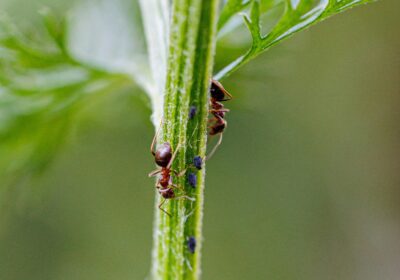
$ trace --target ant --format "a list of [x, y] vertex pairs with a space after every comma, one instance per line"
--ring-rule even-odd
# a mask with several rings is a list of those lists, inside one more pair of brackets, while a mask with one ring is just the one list
[[209, 111], [214, 117], [208, 121], [212, 123], [210, 127], [209, 134], [211, 136], [219, 134], [220, 136], [219, 140], [210, 153], [206, 158], [207, 159], [211, 158], [211, 157], [215, 152], [218, 147], [222, 142], [223, 133], [227, 125], [227, 121], [223, 118], [225, 118], [225, 113], [230, 111], [220, 102], [232, 100], [232, 95], [223, 87], [221, 83], [213, 79], [211, 80], [210, 95], [210, 105], [211, 109]]
[[160, 128], [154, 137], [150, 148], [151, 152], [155, 159], [156, 164], [161, 167], [151, 172], [148, 176], [150, 177], [155, 176], [161, 173], [161, 176], [157, 182], [156, 187], [160, 195], [164, 198], [157, 207], [171, 217], [171, 214], [164, 210], [162, 206], [167, 199], [178, 199], [183, 198], [193, 200], [193, 199], [185, 195], [180, 196], [176, 197], [174, 189], [183, 189], [172, 183], [171, 172], [178, 177], [182, 176], [187, 171], [185, 170], [179, 173], [176, 171], [171, 169], [172, 164], [175, 158], [180, 147], [179, 143], [174, 153], [172, 153], [172, 149], [170, 143], [166, 142], [159, 146], [155, 152], [154, 148], [156, 141], [157, 136], [160, 130]]

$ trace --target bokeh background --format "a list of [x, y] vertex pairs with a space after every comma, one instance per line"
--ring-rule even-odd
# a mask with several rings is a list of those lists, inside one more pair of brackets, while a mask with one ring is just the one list
[[[321, 23], [273, 48], [222, 82], [235, 97], [227, 106], [232, 110], [227, 117], [229, 122], [222, 147], [207, 165], [206, 193], [204, 226], [203, 279], [288, 279], [400, 280], [400, 109], [400, 53], [399, 18], [400, 2], [396, 0], [381, 0], [376, 3], [356, 8]], [[153, 183], [146, 175], [154, 166], [148, 150], [153, 135], [147, 97], [138, 88], [132, 87], [103, 98], [89, 107], [60, 152], [44, 174], [18, 184], [7, 199], [7, 206], [2, 208], [0, 224], [0, 280], [36, 280], [145, 279], [149, 272], [151, 247], [154, 192]], [[62, 1], [1, 0], [0, 9], [22, 22], [37, 22], [37, 9], [44, 3], [62, 10], [70, 4]], [[217, 67], [232, 58], [225, 42], [218, 48]]]

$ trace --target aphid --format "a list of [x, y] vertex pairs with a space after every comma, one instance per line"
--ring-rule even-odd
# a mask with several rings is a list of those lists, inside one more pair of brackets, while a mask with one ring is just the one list
[[189, 173], [188, 176], [188, 181], [189, 185], [193, 187], [194, 189], [197, 185], [197, 177], [195, 173]]
[[195, 253], [196, 245], [197, 242], [196, 241], [195, 237], [191, 236], [188, 239], [187, 244], [189, 251], [193, 254]]
[[167, 142], [160, 145], [154, 153], [154, 147], [156, 140], [158, 132], [157, 132], [153, 139], [151, 146], [151, 152], [155, 159], [156, 164], [161, 168], [149, 173], [149, 177], [151, 177], [160, 174], [162, 174], [157, 182], [156, 187], [164, 199], [162, 200], [158, 206], [159, 209], [170, 216], [170, 214], [163, 209], [162, 206], [167, 199], [175, 199], [184, 198], [192, 200], [193, 199], [184, 195], [177, 197], [176, 196], [174, 189], [183, 189], [172, 183], [171, 172], [178, 177], [183, 175], [186, 170], [179, 173], [171, 169], [172, 163], [176, 156], [180, 146], [179, 144], [174, 153], [172, 153], [171, 145]]
[[202, 168], [202, 165], [203, 161], [201, 157], [199, 156], [195, 156], [193, 159], [193, 164], [195, 167], [196, 168], [199, 170], [203, 169]]
[[197, 113], [197, 107], [195, 106], [191, 106], [189, 110], [189, 119], [193, 119]]
[[214, 153], [218, 147], [222, 142], [223, 133], [227, 125], [227, 121], [225, 119], [225, 113], [230, 111], [228, 109], [224, 108], [224, 106], [221, 102], [225, 101], [229, 101], [233, 97], [229, 92], [225, 90], [221, 83], [217, 81], [212, 79], [211, 81], [210, 94], [210, 113], [214, 116], [209, 121], [211, 124], [209, 128], [209, 135], [213, 136], [219, 134], [220, 136], [219, 140], [210, 153], [207, 157], [208, 160]]

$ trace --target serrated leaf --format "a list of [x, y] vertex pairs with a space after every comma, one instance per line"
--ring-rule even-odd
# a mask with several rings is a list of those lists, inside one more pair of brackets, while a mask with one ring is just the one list
[[[255, 57], [275, 44], [299, 31], [304, 29], [331, 16], [341, 12], [357, 5], [368, 3], [375, 0], [253, 0], [248, 13], [244, 15], [244, 21], [251, 35], [252, 39], [251, 48], [243, 55], [222, 69], [214, 78], [221, 79], [227, 76]], [[261, 30], [262, 22], [261, 21], [262, 15], [282, 4], [285, 6], [282, 14], [273, 27], [268, 30]], [[230, 0], [225, 6], [228, 12], [224, 12], [229, 16], [222, 17], [224, 21], [221, 24], [226, 24], [226, 19], [232, 18], [234, 10], [242, 10], [244, 5], [237, 0]], [[235, 7], [230, 6], [235, 5]]]
[[227, 0], [220, 14], [219, 20], [218, 23], [218, 29], [221, 29], [233, 16], [239, 12], [244, 10], [251, 2], [251, 0]]

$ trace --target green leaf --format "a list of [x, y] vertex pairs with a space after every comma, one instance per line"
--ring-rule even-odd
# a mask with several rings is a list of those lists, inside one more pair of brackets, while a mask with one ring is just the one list
[[221, 29], [234, 15], [243, 10], [251, 3], [251, 0], [228, 0], [221, 11], [218, 23], [218, 29]]
[[137, 1], [117, 0], [87, 0], [76, 3], [69, 12], [66, 21], [66, 42], [67, 48], [71, 56], [76, 60], [97, 69], [101, 69], [105, 72], [115, 74], [124, 74], [129, 76], [147, 91], [152, 87], [146, 47], [141, 19], [139, 6]]
[[63, 17], [58, 17], [46, 10], [42, 10], [45, 28], [43, 32], [27, 33], [20, 32], [7, 18], [3, 17], [0, 22], [0, 164], [1, 187], [6, 186], [8, 181], [21, 176], [40, 173], [48, 164], [64, 141], [76, 118], [79, 109], [101, 93], [109, 91], [128, 79], [122, 75], [111, 74], [79, 62], [69, 54], [65, 42], [65, 27]]
[[152, 106], [153, 110], [152, 119], [154, 125], [158, 127], [159, 121], [162, 117], [163, 109], [164, 93], [166, 74], [169, 31], [170, 17], [170, 9], [171, 9], [169, 1], [159, 0], [139, 0], [139, 3], [143, 20], [144, 32], [147, 44], [148, 60], [150, 66], [151, 72], [149, 79], [152, 86], [149, 88], [148, 93], [152, 102]]
[[[358, 5], [374, 1], [375, 0], [253, 0], [248, 13], [244, 15], [244, 21], [252, 37], [252, 43], [250, 49], [243, 55], [225, 67], [216, 75], [216, 79], [222, 79], [235, 71], [243, 65], [261, 53], [277, 43], [299, 31], [304, 29], [331, 16]], [[236, 0], [228, 0], [222, 12], [220, 20], [220, 27], [227, 24], [227, 21], [231, 19], [236, 11], [242, 11], [245, 6], [242, 1]], [[262, 20], [269, 21], [277, 22], [267, 30], [262, 30]], [[277, 20], [268, 17], [276, 17], [276, 13], [271, 11], [278, 10], [281, 5], [285, 5], [283, 11]]]
[[50, 162], [78, 118], [79, 109], [91, 103], [92, 99], [103, 93], [108, 93], [134, 81], [149, 95], [153, 110], [153, 121], [158, 124], [163, 111], [163, 97], [165, 82], [169, 20], [169, 2], [154, 0], [145, 1], [115, 0], [86, 0], [77, 2], [64, 14], [55, 14], [46, 7], [40, 11], [43, 17], [43, 26], [32, 26], [31, 30], [22, 32], [3, 15], [0, 24], [0, 121], [0, 177], [3, 183], [5, 175], [13, 175], [22, 171], [28, 174], [38, 173]]
[[169, 16], [170, 5], [169, 1], [149, 0], [132, 1], [128, 0], [86, 0], [77, 3], [70, 12], [67, 25], [67, 34], [68, 48], [75, 59], [97, 68], [113, 73], [125, 74], [129, 76], [146, 91], [152, 104], [153, 113], [152, 118], [154, 125], [158, 125], [160, 119], [162, 115], [164, 89], [165, 85], [168, 37], [170, 14]]

